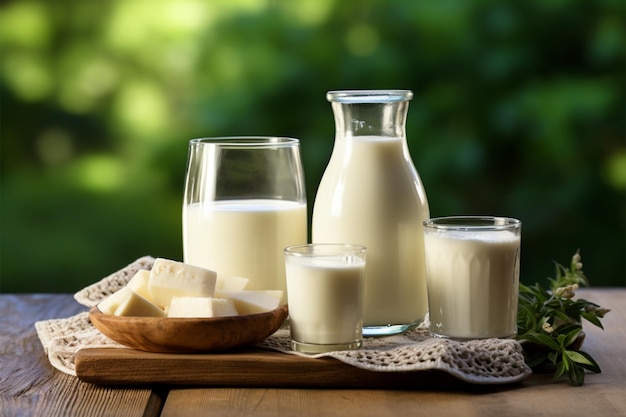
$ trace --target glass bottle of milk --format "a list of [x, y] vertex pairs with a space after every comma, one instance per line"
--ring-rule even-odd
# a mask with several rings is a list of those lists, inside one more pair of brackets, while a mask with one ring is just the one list
[[351, 243], [367, 246], [368, 256], [365, 272], [364, 299], [364, 336], [386, 335], [400, 333], [420, 323], [428, 312], [422, 221], [429, 219], [429, 209], [425, 192], [408, 150], [405, 128], [408, 105], [414, 94], [408, 90], [351, 90], [327, 92], [327, 99], [331, 104], [335, 120], [336, 134], [332, 154], [319, 186], [314, 204], [312, 222], [312, 243]]

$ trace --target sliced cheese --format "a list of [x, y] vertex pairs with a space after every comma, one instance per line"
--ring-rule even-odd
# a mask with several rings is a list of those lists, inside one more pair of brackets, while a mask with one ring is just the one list
[[207, 297], [173, 297], [168, 309], [168, 317], [198, 318], [222, 317], [227, 316], [235, 316], [239, 314], [232, 301], [228, 299], [224, 299]]
[[216, 290], [229, 291], [240, 291], [245, 290], [250, 280], [249, 278], [234, 276], [219, 276], [218, 274], [216, 285]]
[[114, 293], [110, 295], [98, 304], [98, 309], [102, 312], [106, 314], [114, 314], [116, 309], [130, 296], [131, 290], [126, 286], [120, 289]]
[[215, 297], [224, 298], [232, 300], [237, 310], [240, 315], [263, 313], [276, 309], [282, 305], [283, 294], [283, 290], [250, 290], [246, 291], [216, 291]]
[[160, 308], [148, 300], [129, 289], [129, 295], [117, 308], [114, 314], [118, 316], [132, 316], [155, 317], [165, 317], [165, 312]]
[[164, 308], [170, 304], [172, 297], [183, 297], [187, 296], [200, 297], [212, 297], [214, 293], [216, 281], [216, 272], [196, 266], [157, 257], [150, 272], [149, 285], [149, 290], [152, 298], [159, 307]]
[[130, 280], [127, 285], [132, 291], [154, 303], [149, 288], [150, 270], [139, 270]]

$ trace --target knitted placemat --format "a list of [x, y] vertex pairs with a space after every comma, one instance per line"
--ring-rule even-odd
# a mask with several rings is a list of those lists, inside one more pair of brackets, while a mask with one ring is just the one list
[[[329, 352], [315, 355], [307, 355], [290, 350], [289, 329], [283, 328], [257, 345], [258, 347], [295, 355], [311, 357], [332, 357], [349, 365], [376, 372], [402, 372], [432, 370], [444, 371], [466, 382], [478, 384], [502, 384], [516, 382], [531, 374], [531, 370], [525, 363], [521, 345], [514, 339], [487, 339], [467, 341], [458, 341], [430, 337], [427, 320], [418, 327], [402, 334], [386, 337], [364, 339], [362, 348], [358, 350]], [[35, 322], [37, 333], [51, 364], [64, 373], [76, 375], [74, 363], [76, 352], [83, 348], [107, 347], [117, 349], [128, 348], [110, 339], [97, 330], [89, 320], [88, 311], [67, 318]], [[75, 300], [88, 307], [93, 306], [125, 285], [139, 269], [151, 269], [154, 258], [146, 256], [76, 293]]]

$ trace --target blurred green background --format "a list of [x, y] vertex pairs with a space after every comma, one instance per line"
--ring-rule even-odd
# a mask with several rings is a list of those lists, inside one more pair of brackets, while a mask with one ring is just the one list
[[280, 135], [300, 138], [310, 209], [334, 142], [334, 121], [324, 92], [334, 89], [402, 88], [414, 90], [407, 123], [410, 152], [424, 184], [433, 216], [456, 214], [491, 214], [517, 217], [523, 221], [522, 282], [534, 283], [554, 274], [553, 260], [567, 265], [573, 253], [580, 248], [586, 273], [594, 286], [626, 286], [626, 192], [624, 0], [429, 1], [253, 0], [112, 0], [99, 2], [76, 0], [5, 0], [0, 7], [1, 262], [1, 292], [74, 292], [146, 254], [182, 260], [181, 205], [188, 140], [195, 137], [229, 135]]

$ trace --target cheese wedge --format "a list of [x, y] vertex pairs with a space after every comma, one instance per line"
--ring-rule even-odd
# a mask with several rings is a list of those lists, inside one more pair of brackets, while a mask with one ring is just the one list
[[154, 303], [149, 288], [150, 270], [139, 270], [130, 280], [127, 285], [132, 291]]
[[129, 293], [128, 297], [118, 306], [114, 313], [116, 316], [132, 316], [155, 317], [165, 317], [165, 313], [162, 309], [150, 302], [150, 301], [128, 289]]
[[130, 296], [130, 292], [133, 292], [126, 286], [120, 289], [106, 298], [97, 305], [100, 311], [106, 314], [114, 314], [116, 309]]
[[245, 290], [250, 280], [249, 278], [234, 276], [226, 276], [226, 277], [218, 275], [216, 285], [216, 290], [229, 291], [240, 291]]
[[173, 297], [168, 309], [168, 317], [201, 318], [232, 316], [237, 316], [238, 313], [232, 301], [228, 299], [205, 297]]
[[170, 260], [157, 257], [150, 272], [149, 283], [149, 290], [152, 298], [158, 307], [164, 308], [170, 304], [172, 297], [183, 297], [187, 296], [200, 297], [212, 297], [214, 294], [217, 273], [207, 269]]
[[267, 312], [275, 309], [282, 305], [283, 294], [283, 290], [258, 290], [236, 291], [221, 291], [217, 290], [215, 294], [216, 297], [230, 299], [234, 304], [237, 310], [240, 315], [253, 314]]

